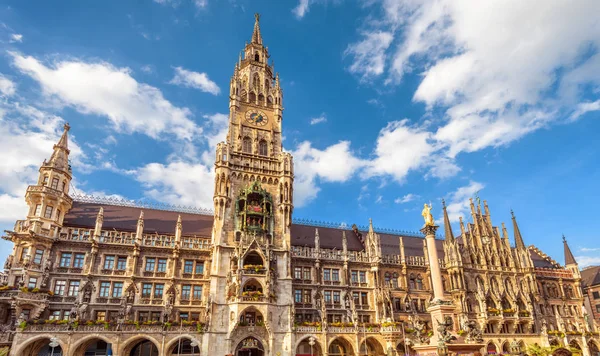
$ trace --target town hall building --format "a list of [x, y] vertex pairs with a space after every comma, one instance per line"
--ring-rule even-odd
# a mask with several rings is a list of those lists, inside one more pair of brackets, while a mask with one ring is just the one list
[[0, 289], [0, 346], [8, 346], [12, 356], [57, 355], [169, 356], [174, 355], [296, 356], [496, 354], [525, 354], [529, 346], [565, 345], [580, 350], [582, 355], [598, 355], [600, 344], [598, 324], [585, 312], [581, 272], [565, 239], [563, 265], [533, 246], [527, 246], [513, 213], [510, 232], [504, 224], [494, 225], [487, 201], [471, 200], [469, 217], [459, 222], [460, 233], [454, 234], [444, 203], [438, 207], [443, 213], [443, 229], [439, 230], [427, 204], [422, 212], [426, 222], [420, 233], [377, 229], [377, 216], [350, 226], [294, 220], [294, 163], [292, 155], [282, 149], [283, 92], [263, 40], [257, 14], [252, 36], [235, 66], [229, 89], [229, 126], [226, 141], [216, 145], [213, 210], [153, 205], [75, 195], [69, 191], [73, 172], [69, 163], [68, 124], [47, 160], [40, 165], [38, 181], [24, 192], [29, 212], [2, 236], [14, 246], [5, 264]]

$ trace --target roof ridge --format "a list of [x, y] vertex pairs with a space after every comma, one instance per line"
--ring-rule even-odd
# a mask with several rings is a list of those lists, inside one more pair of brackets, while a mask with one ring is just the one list
[[157, 202], [150, 202], [138, 200], [129, 200], [122, 198], [99, 196], [83, 194], [72, 194], [71, 197], [74, 201], [85, 203], [102, 204], [116, 206], [140, 208], [187, 213], [202, 215], [209, 215], [213, 217], [214, 213], [212, 209], [202, 208], [187, 206], [180, 206]]

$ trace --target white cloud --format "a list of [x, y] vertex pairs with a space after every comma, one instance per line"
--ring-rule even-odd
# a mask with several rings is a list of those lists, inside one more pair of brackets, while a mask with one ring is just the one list
[[600, 248], [588, 248], [585, 247], [578, 249], [582, 252], [589, 252], [600, 251]]
[[181, 67], [175, 67], [175, 74], [169, 83], [171, 84], [178, 85], [190, 88], [194, 88], [214, 95], [218, 95], [220, 93], [220, 89], [217, 84], [209, 79], [207, 73], [201, 73], [187, 70]]
[[299, 207], [305, 205], [317, 196], [320, 189], [317, 186], [317, 179], [327, 182], [344, 182], [351, 178], [358, 168], [362, 166], [363, 162], [354, 156], [350, 149], [350, 141], [342, 141], [336, 144], [330, 146], [323, 150], [313, 148], [310, 142], [306, 141], [300, 144], [292, 154], [294, 157], [294, 170], [295, 174], [294, 189], [294, 199], [295, 205]]
[[408, 120], [392, 121], [384, 128], [380, 132], [376, 142], [376, 146], [374, 152], [375, 157], [371, 161], [367, 163], [368, 169], [365, 170], [366, 177], [389, 175], [399, 182], [402, 182], [409, 171], [426, 166], [429, 162], [427, 158], [434, 152], [435, 148], [430, 141], [431, 135], [430, 133], [418, 127], [410, 126]]
[[[155, 2], [162, 5], [169, 5], [173, 7], [174, 8], [178, 7], [181, 3], [181, 0], [154, 0], [154, 2]], [[208, 4], [208, 0], [190, 0], [190, 1], [196, 8], [201, 9], [205, 8]]]
[[122, 130], [128, 133], [140, 132], [156, 139], [164, 139], [164, 134], [171, 134], [180, 139], [191, 140], [201, 133], [201, 129], [190, 119], [191, 113], [189, 109], [176, 107], [164, 98], [160, 90], [147, 84], [137, 82], [131, 75], [129, 68], [117, 68], [106, 62], [89, 63], [76, 60], [67, 60], [55, 62], [52, 66], [46, 66], [37, 59], [30, 56], [25, 57], [15, 53], [10, 53], [15, 67], [37, 81], [41, 86], [45, 96], [58, 102], [62, 105], [72, 107], [83, 114], [93, 114], [107, 117], [117, 130]]
[[467, 185], [459, 188], [455, 191], [449, 194], [447, 201], [447, 210], [449, 218], [451, 222], [455, 222], [459, 220], [459, 217], [465, 217], [469, 216], [470, 212], [470, 205], [469, 198], [473, 198], [476, 193], [484, 188], [484, 185], [481, 183], [472, 181]]
[[154, 72], [153, 66], [151, 65], [145, 65], [141, 67], [140, 66], [140, 70], [145, 73], [150, 74]]
[[300, 19], [304, 17], [307, 12], [309, 11], [309, 7], [311, 2], [310, 0], [299, 0], [298, 4], [292, 11], [296, 17]]
[[383, 73], [385, 68], [385, 53], [392, 42], [393, 36], [392, 32], [376, 31], [363, 34], [365, 39], [357, 43], [352, 44], [345, 50], [345, 54], [353, 56], [353, 62], [349, 68], [350, 72], [361, 75], [363, 80], [366, 80], [373, 76], [377, 76]]
[[0, 93], [5, 96], [10, 96], [14, 95], [16, 90], [16, 86], [14, 82], [7, 78], [2, 74], [0, 72]]
[[198, 207], [211, 208], [213, 204], [214, 182], [214, 173], [212, 167], [197, 163], [191, 163], [179, 161], [166, 164], [154, 163], [148, 164], [142, 167], [137, 170], [136, 179], [143, 184], [146, 189], [146, 195], [158, 201], [166, 202], [171, 204]]
[[[3, 140], [3, 152], [0, 162], [0, 224], [12, 224], [15, 220], [24, 218], [28, 210], [23, 196], [28, 185], [33, 184], [37, 181], [39, 168], [44, 160], [51, 156], [53, 146], [59, 139], [63, 131], [64, 120], [59, 117], [39, 110], [33, 107], [10, 101], [2, 101], [0, 105], [0, 135]], [[69, 147], [71, 151], [70, 159], [75, 165], [84, 167], [85, 156], [78, 145], [75, 139], [71, 136], [69, 140]]]
[[408, 193], [410, 194], [407, 194], [402, 197], [397, 198], [393, 201], [397, 204], [402, 204], [407, 203], [419, 198], [420, 196], [416, 194]]
[[596, 100], [598, 101], [590, 102], [586, 102], [578, 104], [575, 111], [574, 111], [570, 117], [571, 120], [575, 120], [587, 113], [600, 110], [600, 100]]
[[325, 113], [322, 113], [320, 116], [313, 118], [310, 121], [310, 125], [313, 125], [321, 123], [328, 121], [327, 120]]
[[600, 256], [578, 256], [574, 258], [578, 264], [580, 268], [584, 268], [589, 266], [600, 265]]
[[19, 42], [19, 43], [23, 42], [23, 35], [21, 34], [11, 34], [10, 41], [8, 42], [12, 43]]
[[[596, 110], [594, 99], [574, 108], [573, 105], [580, 102], [579, 94], [585, 88], [591, 87], [594, 94], [600, 92], [600, 28], [596, 14], [600, 12], [600, 2], [593, 0], [581, 1], [575, 6], [568, 2], [479, 1], [431, 0], [425, 1], [403, 0], [385, 0], [371, 3], [374, 13], [368, 17], [358, 39], [348, 47], [354, 61], [349, 70], [369, 79], [381, 78], [387, 84], [398, 84], [407, 73], [420, 71], [422, 79], [412, 100], [424, 103], [432, 112], [442, 110], [446, 115], [433, 123], [440, 126], [431, 128], [439, 156], [445, 158], [440, 169], [429, 172], [434, 176], [454, 175], [458, 168], [452, 160], [461, 152], [474, 152], [485, 148], [505, 145], [570, 114], [573, 119], [590, 110]], [[392, 38], [398, 40], [391, 44], [386, 40]]]

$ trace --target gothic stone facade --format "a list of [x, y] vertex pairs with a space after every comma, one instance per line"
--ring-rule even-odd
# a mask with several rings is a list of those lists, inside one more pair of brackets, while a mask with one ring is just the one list
[[257, 16], [252, 38], [235, 66], [230, 86], [230, 117], [227, 140], [216, 147], [214, 204], [212, 213], [163, 207], [137, 206], [127, 202], [94, 199], [70, 194], [71, 168], [68, 162], [68, 125], [48, 161], [41, 164], [38, 183], [28, 187], [25, 198], [30, 209], [25, 219], [17, 222], [3, 237], [15, 245], [6, 263], [0, 295], [1, 344], [11, 346], [11, 355], [61, 354], [66, 355], [231, 355], [402, 355], [430, 342], [435, 326], [428, 309], [432, 304], [432, 275], [441, 275], [442, 294], [452, 307], [452, 315], [446, 326], [457, 339], [448, 342], [481, 345], [482, 352], [520, 354], [527, 344], [577, 346], [585, 356], [598, 351], [598, 328], [584, 314], [580, 272], [565, 241], [565, 267], [560, 265], [534, 247], [526, 247], [513, 215], [514, 248], [510, 243], [506, 226], [494, 227], [487, 203], [471, 202], [470, 222], [460, 222], [460, 236], [454, 236], [444, 207], [445, 227], [444, 237], [434, 240], [439, 262], [431, 263], [424, 237], [402, 232], [378, 231], [369, 220], [368, 227], [339, 228], [292, 220], [294, 171], [292, 155], [282, 151], [283, 93], [262, 40]]

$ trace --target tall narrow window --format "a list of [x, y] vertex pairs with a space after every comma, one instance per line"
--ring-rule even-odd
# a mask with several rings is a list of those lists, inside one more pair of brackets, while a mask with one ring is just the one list
[[123, 282], [114, 282], [113, 284], [112, 297], [114, 298], [118, 298], [122, 296], [123, 286]]
[[35, 210], [34, 215], [37, 216], [41, 216], [41, 208], [42, 208], [41, 204], [37, 204], [35, 208]]
[[242, 144], [242, 148], [244, 153], [252, 153], [252, 143], [250, 138], [248, 137], [244, 137], [243, 140]]
[[33, 261], [36, 264], [41, 264], [44, 252], [44, 250], [40, 249], [36, 249]]
[[43, 178], [42, 185], [47, 185], [49, 180], [49, 178], [46, 174]]
[[53, 207], [51, 206], [46, 206], [45, 210], [44, 217], [49, 219], [50, 217], [51, 219], [52, 215]]
[[64, 295], [66, 285], [66, 281], [63, 280], [59, 280], [55, 282], [54, 294], [56, 295], [60, 295], [60, 296]]
[[73, 264], [74, 269], [75, 268], [83, 268], [84, 261], [85, 257], [85, 254], [81, 253], [76, 253], [75, 256]]
[[63, 253], [62, 252], [59, 266], [62, 267], [70, 267], [71, 263], [72, 254], [70, 253]]
[[54, 189], [58, 189], [59, 181], [60, 180], [56, 177], [52, 179], [51, 188]]
[[266, 156], [268, 155], [268, 148], [267, 143], [265, 140], [261, 140], [259, 143], [259, 155]]
[[193, 299], [196, 300], [202, 300], [202, 286], [194, 286], [193, 289]]

